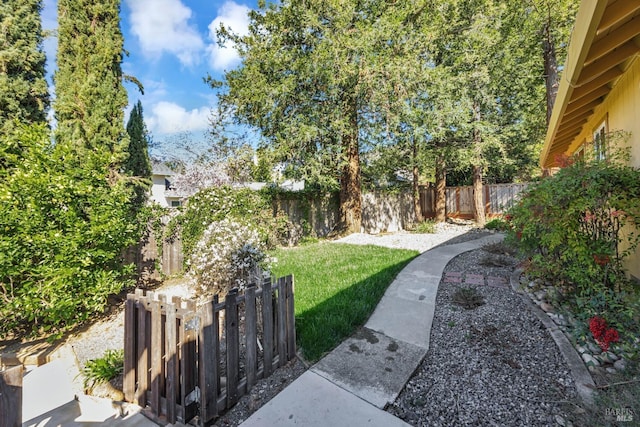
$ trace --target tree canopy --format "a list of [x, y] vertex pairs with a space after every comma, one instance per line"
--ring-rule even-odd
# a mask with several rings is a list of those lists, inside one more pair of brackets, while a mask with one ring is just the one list
[[14, 127], [16, 123], [44, 123], [46, 119], [46, 112], [49, 102], [48, 86], [45, 79], [45, 55], [42, 49], [43, 32], [40, 17], [42, 6], [42, 0], [4, 0], [0, 6], [0, 137], [7, 135]]

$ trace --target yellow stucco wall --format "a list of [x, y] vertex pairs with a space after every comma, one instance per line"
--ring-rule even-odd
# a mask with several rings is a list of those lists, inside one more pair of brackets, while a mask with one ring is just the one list
[[[630, 132], [630, 139], [627, 144], [631, 147], [631, 157], [630, 162], [633, 167], [640, 168], [640, 58], [636, 57], [632, 64], [620, 78], [609, 95], [602, 104], [598, 106], [581, 133], [569, 149], [569, 154], [572, 154], [584, 144], [591, 145], [593, 140], [593, 131], [606, 119], [608, 131], [623, 131]], [[640, 279], [640, 248], [638, 248], [633, 256], [631, 256], [626, 265], [630, 273]]]

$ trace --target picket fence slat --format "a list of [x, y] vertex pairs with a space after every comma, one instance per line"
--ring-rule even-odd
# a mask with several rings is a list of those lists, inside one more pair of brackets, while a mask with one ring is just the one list
[[[277, 298], [278, 303], [277, 310], [277, 324], [278, 336], [277, 340], [278, 344], [278, 355], [287, 355], [286, 324], [286, 297], [285, 299], [286, 286], [284, 278], [279, 278], [277, 282], [278, 283]], [[280, 366], [284, 366], [286, 362], [284, 357], [280, 357]]]
[[237, 290], [233, 289], [228, 294], [226, 298], [225, 319], [225, 325], [227, 365], [227, 404], [229, 408], [237, 402], [238, 397], [237, 388], [239, 380], [238, 367], [239, 369], [239, 338], [238, 327]]
[[273, 367], [273, 354], [274, 342], [273, 338], [274, 334], [273, 329], [273, 293], [271, 283], [268, 279], [263, 282], [262, 294], [263, 296], [263, 347], [263, 355], [264, 377], [268, 377], [271, 375]]
[[168, 423], [175, 423], [177, 420], [176, 406], [177, 396], [177, 383], [179, 375], [178, 366], [176, 362], [177, 336], [176, 299], [171, 302], [166, 304], [166, 338], [165, 342], [166, 360], [166, 415]]
[[246, 361], [245, 365], [247, 384], [247, 390], [250, 390], [257, 381], [257, 327], [256, 304], [255, 294], [256, 292], [255, 285], [251, 285], [246, 289], [245, 310], [246, 355]]
[[[124, 352], [128, 354], [135, 354], [136, 350], [135, 349], [136, 320], [135, 313], [135, 295], [129, 294], [125, 303], [125, 324], [129, 325], [129, 328], [125, 328], [124, 333]], [[124, 369], [123, 392], [127, 401], [131, 402], [135, 401], [136, 371], [136, 359], [130, 358], [125, 360]]]
[[284, 278], [286, 286], [286, 302], [285, 311], [287, 330], [286, 334], [288, 351], [287, 356], [287, 360], [292, 360], [296, 354], [296, 346], [295, 323], [294, 300], [294, 294], [293, 279], [291, 275]]
[[[161, 423], [191, 422], [198, 414], [199, 425], [208, 425], [225, 409], [237, 403], [240, 397], [249, 392], [258, 379], [268, 377], [276, 369], [295, 357], [296, 351], [294, 307], [294, 284], [292, 276], [273, 281], [266, 279], [259, 288], [254, 285], [247, 288], [243, 295], [234, 290], [230, 292], [224, 302], [220, 303], [217, 296], [198, 308], [194, 301], [173, 297], [169, 303], [164, 295], [139, 290], [127, 296], [125, 307], [125, 400], [137, 403], [144, 408], [147, 415]], [[226, 346], [226, 357], [220, 358], [221, 342]], [[224, 326], [220, 314], [224, 312]]]

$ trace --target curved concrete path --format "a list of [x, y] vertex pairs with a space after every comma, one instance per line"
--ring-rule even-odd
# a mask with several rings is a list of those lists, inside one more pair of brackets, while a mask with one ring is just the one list
[[389, 287], [372, 315], [364, 326], [327, 355], [255, 413], [241, 425], [245, 427], [284, 426], [302, 425], [307, 426], [408, 426], [402, 421], [383, 410], [386, 405], [394, 401], [427, 353], [438, 287], [445, 267], [452, 258], [462, 253], [502, 240], [503, 236], [497, 234], [462, 243], [436, 247], [418, 256], [401, 271]]

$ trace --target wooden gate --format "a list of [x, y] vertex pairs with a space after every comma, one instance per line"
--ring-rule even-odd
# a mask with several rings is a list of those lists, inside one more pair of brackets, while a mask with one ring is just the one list
[[[512, 207], [519, 198], [521, 192], [527, 188], [528, 184], [522, 183], [520, 184], [488, 184], [483, 186], [483, 200], [485, 208], [485, 214], [488, 216], [494, 216], [504, 213], [508, 208]], [[474, 215], [473, 186], [462, 186], [460, 187], [446, 187], [446, 217], [473, 219]], [[431, 185], [421, 185], [419, 190], [422, 213], [424, 218], [431, 218], [435, 217], [435, 186]]]
[[145, 409], [147, 414], [160, 421], [188, 423], [198, 414], [200, 425], [209, 424], [221, 411], [234, 405], [240, 397], [249, 392], [258, 379], [269, 377], [274, 370], [293, 359], [296, 353], [293, 276], [288, 276], [272, 282], [268, 278], [259, 289], [253, 284], [242, 294], [233, 289], [221, 304], [217, 297], [196, 308], [195, 302], [174, 297], [170, 302], [163, 295], [139, 290], [128, 296], [125, 308], [125, 361], [124, 394], [127, 401], [136, 403]]

